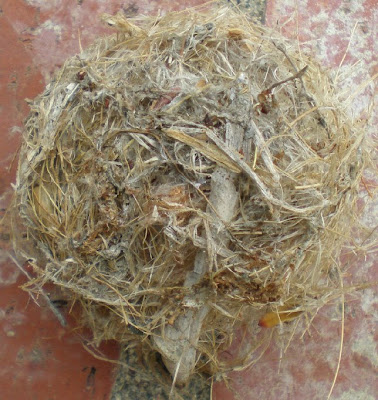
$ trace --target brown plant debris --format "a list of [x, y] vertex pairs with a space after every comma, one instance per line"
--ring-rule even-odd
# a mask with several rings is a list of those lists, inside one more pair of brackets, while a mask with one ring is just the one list
[[339, 288], [339, 279], [333, 279], [331, 273], [342, 244], [348, 236], [362, 167], [360, 147], [364, 133], [350, 122], [330, 80], [315, 61], [297, 52], [294, 45], [268, 29], [254, 24], [237, 11], [222, 7], [191, 10], [155, 17], [104, 16], [105, 22], [116, 29], [116, 33], [98, 40], [83, 53], [68, 60], [45, 90], [33, 103], [24, 133], [16, 186], [15, 213], [27, 231], [27, 243], [16, 241], [16, 250], [32, 262], [36, 276], [26, 287], [41, 287], [49, 281], [63, 288], [82, 304], [84, 322], [93, 329], [95, 341], [114, 338], [122, 342], [132, 337], [147, 340], [158, 350], [176, 383], [188, 381], [198, 361], [210, 371], [221, 371], [226, 365], [218, 359], [218, 352], [228, 344], [234, 328], [246, 321], [256, 325], [263, 312], [282, 310], [291, 317], [269, 317], [268, 326], [319, 309]]

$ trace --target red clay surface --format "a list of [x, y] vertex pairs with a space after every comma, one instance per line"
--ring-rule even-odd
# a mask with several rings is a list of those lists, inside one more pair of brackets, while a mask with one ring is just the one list
[[[71, 322], [67, 328], [62, 327], [46, 306], [37, 307], [26, 293], [17, 288], [18, 284], [22, 283], [24, 279], [18, 279], [14, 285], [5, 285], [1, 288], [0, 307], [0, 326], [1, 330], [0, 349], [0, 400], [12, 399], [19, 400], [59, 400], [68, 398], [73, 400], [108, 399], [114, 377], [113, 364], [95, 359], [91, 354], [84, 350], [81, 336], [73, 331], [75, 324]], [[115, 343], [105, 343], [99, 350], [103, 351], [109, 358], [117, 359], [118, 351]]]
[[[123, 8], [128, 13], [151, 13], [204, 3], [204, 1], [154, 1], [142, 0], [137, 2], [116, 0], [0, 0], [0, 120], [1, 132], [0, 161], [0, 207], [2, 215], [9, 199], [10, 185], [14, 178], [15, 166], [12, 160], [20, 142], [20, 129], [29, 109], [23, 99], [35, 97], [43, 89], [52, 73], [65, 59], [79, 51], [79, 31], [83, 48], [99, 34], [107, 31], [97, 23], [97, 16], [103, 12], [113, 13]], [[16, 267], [6, 259], [5, 252], [0, 250], [0, 400], [63, 400], [108, 399], [115, 372], [114, 364], [95, 359], [83, 347], [82, 338], [75, 330], [75, 324], [72, 320], [64, 329], [46, 306], [38, 307], [19, 287], [25, 280]], [[331, 386], [337, 363], [340, 341], [340, 311], [335, 305], [321, 310], [311, 329], [301, 338], [297, 336], [285, 354], [275, 345], [248, 371], [230, 374], [229, 390], [224, 383], [215, 383], [213, 397], [217, 400], [252, 399], [275, 400], [310, 400], [325, 399]], [[343, 57], [356, 22], [354, 36], [340, 72], [347, 75], [347, 67], [359, 60], [360, 64], [345, 82], [345, 91], [354, 93], [359, 85], [377, 72], [376, 2], [372, 0], [339, 0], [323, 1], [269, 0], [267, 22], [272, 26], [278, 26], [287, 35], [307, 42], [306, 47], [312, 48], [319, 60], [331, 70], [336, 71]], [[377, 303], [374, 290], [369, 289], [353, 297], [349, 296], [345, 314], [345, 339], [339, 374], [332, 400], [374, 400], [378, 391], [376, 372], [378, 367], [376, 321]], [[367, 249], [366, 258], [362, 247], [358, 258], [346, 257], [345, 262], [351, 265], [350, 273], [354, 281], [377, 281], [377, 262], [371, 249]], [[365, 119], [367, 106], [373, 94], [371, 84], [351, 102], [353, 112]], [[365, 223], [372, 228], [377, 225], [377, 202], [370, 204], [364, 218]], [[117, 359], [118, 351], [115, 343], [105, 343], [100, 349], [107, 358]], [[368, 191], [373, 192], [376, 179], [372, 176], [365, 176]], [[0, 244], [5, 250], [8, 246], [6, 233], [0, 231]], [[361, 190], [361, 204], [370, 197], [366, 188]], [[59, 295], [53, 290], [52, 299]], [[279, 328], [273, 333], [279, 336]]]

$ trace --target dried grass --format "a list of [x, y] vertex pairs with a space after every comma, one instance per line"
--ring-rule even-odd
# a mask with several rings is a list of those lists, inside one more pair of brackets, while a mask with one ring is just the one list
[[120, 16], [104, 16], [105, 21], [116, 28], [117, 33], [99, 40], [83, 53], [67, 61], [43, 93], [33, 102], [24, 135], [17, 179], [15, 209], [27, 231], [28, 240], [16, 243], [17, 250], [32, 262], [37, 278], [28, 285], [54, 282], [82, 304], [84, 322], [93, 329], [95, 341], [106, 339], [128, 340], [132, 335], [143, 341], [148, 337], [161, 354], [177, 382], [185, 382], [202, 354], [201, 364], [209, 363], [213, 372], [222, 369], [217, 352], [226, 346], [235, 328], [254, 315], [256, 321], [269, 308], [284, 321], [286, 312], [293, 317], [316, 310], [341, 290], [335, 262], [352, 224], [358, 184], [363, 166], [361, 147], [364, 131], [350, 122], [331, 81], [318, 64], [296, 51], [294, 46], [269, 29], [255, 25], [244, 16], [226, 7], [212, 10], [191, 10], [159, 17], [138, 17], [129, 21]]

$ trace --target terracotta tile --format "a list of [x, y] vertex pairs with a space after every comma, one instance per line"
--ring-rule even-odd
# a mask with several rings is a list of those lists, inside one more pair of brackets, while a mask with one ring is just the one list
[[[11, 274], [5, 280], [2, 273], [0, 304], [0, 333], [1, 337], [0, 354], [1, 365], [0, 369], [1, 399], [36, 399], [41, 400], [54, 399], [58, 400], [68, 397], [72, 399], [104, 399], [110, 391], [113, 378], [113, 365], [96, 359], [83, 349], [82, 339], [74, 330], [76, 324], [71, 320], [66, 328], [62, 327], [46, 305], [40, 300], [41, 307], [36, 306], [27, 294], [17, 287], [24, 282], [24, 278], [15, 279]], [[105, 343], [101, 348], [108, 357], [117, 359], [118, 351], [115, 343]], [[6, 262], [1, 268], [6, 267]]]
[[[109, 31], [105, 28], [99, 28], [96, 17], [103, 12], [113, 13], [122, 9], [128, 13], [156, 13], [160, 8], [163, 12], [203, 3], [203, 1], [157, 1], [141, 0], [137, 2], [116, 0], [103, 1], [97, 0], [2, 0], [0, 7], [0, 108], [1, 134], [0, 159], [0, 208], [6, 207], [7, 199], [2, 197], [14, 177], [14, 169], [9, 168], [13, 155], [19, 145], [20, 135], [17, 130], [11, 132], [14, 126], [20, 127], [29, 110], [23, 98], [33, 98], [41, 91], [56, 68], [80, 50], [79, 37], [84, 48], [98, 35]], [[97, 360], [84, 350], [79, 336], [73, 331], [75, 324], [72, 320], [68, 328], [61, 327], [46, 306], [38, 307], [18, 286], [25, 282], [17, 269], [5, 260], [4, 252], [0, 250], [1, 271], [0, 276], [0, 373], [1, 399], [36, 399], [40, 400], [83, 399], [104, 399], [108, 397], [113, 379], [114, 368], [112, 364]], [[340, 312], [333, 307], [321, 310], [310, 332], [301, 339], [296, 338], [284, 355], [273, 345], [256, 365], [247, 371], [230, 375], [229, 390], [224, 383], [215, 383], [213, 398], [219, 400], [241, 399], [246, 400], [260, 398], [266, 400], [324, 399], [328, 393], [336, 366], [340, 333]], [[376, 30], [374, 16], [376, 5], [374, 0], [343, 0], [321, 1], [269, 0], [267, 22], [271, 25], [278, 25], [286, 35], [308, 42], [319, 59], [331, 70], [335, 71], [343, 57], [356, 21], [360, 21], [355, 30], [355, 36], [340, 72], [358, 60], [362, 61], [362, 73], [355, 73], [348, 82], [351, 89], [376, 72]], [[372, 400], [378, 390], [374, 377], [376, 343], [375, 322], [372, 315], [376, 310], [373, 290], [366, 290], [359, 301], [359, 296], [351, 297], [346, 311], [344, 352], [334, 398], [362, 398]], [[371, 254], [353, 274], [355, 278], [377, 280], [377, 263]], [[354, 102], [356, 112], [362, 112], [372, 95], [372, 89], [368, 88]], [[115, 343], [105, 343], [102, 348], [106, 356], [116, 359], [118, 355]], [[372, 221], [376, 206], [369, 206], [366, 219]], [[367, 187], [375, 185], [375, 178], [366, 176]], [[362, 203], [370, 195], [362, 187], [361, 196]], [[6, 236], [0, 236], [2, 248], [7, 247]], [[298, 17], [294, 16], [298, 5]]]

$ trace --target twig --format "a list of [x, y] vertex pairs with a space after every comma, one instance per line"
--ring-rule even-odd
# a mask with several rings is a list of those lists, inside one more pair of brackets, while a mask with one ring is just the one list
[[[329, 129], [322, 115], [319, 110], [314, 98], [307, 93], [305, 85], [303, 81], [302, 76], [303, 74], [297, 77], [299, 78], [303, 89], [304, 94], [306, 98], [310, 105], [311, 105], [318, 115], [318, 121], [321, 126], [326, 129], [328, 137], [329, 140], [330, 138], [330, 134]], [[272, 42], [275, 47], [284, 54], [284, 55], [294, 70], [294, 71], [298, 71], [295, 65], [285, 50], [281, 46], [276, 44], [277, 43]]]
[[307, 64], [306, 66], [290, 77], [279, 82], [275, 83], [266, 90], [268, 92], [270, 92], [275, 88], [283, 84], [296, 79], [300, 79], [304, 74], [306, 71], [308, 67]]

